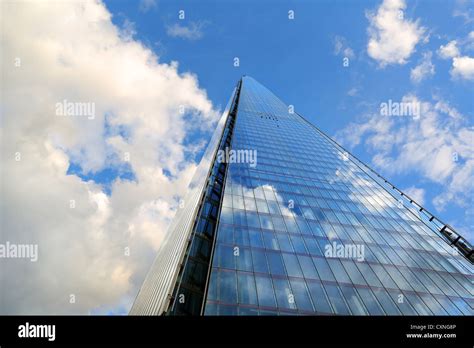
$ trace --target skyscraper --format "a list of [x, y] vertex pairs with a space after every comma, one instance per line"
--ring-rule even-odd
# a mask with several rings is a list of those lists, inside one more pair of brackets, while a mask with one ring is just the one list
[[286, 105], [267, 89], [250, 77], [244, 76], [239, 82], [220, 120], [189, 188], [188, 193], [172, 224], [129, 314], [160, 315], [286, 315], [317, 314], [366, 315], [472, 315], [474, 306], [472, 282], [474, 278], [472, 246], [451, 228], [384, 179], [295, 112], [293, 106]]

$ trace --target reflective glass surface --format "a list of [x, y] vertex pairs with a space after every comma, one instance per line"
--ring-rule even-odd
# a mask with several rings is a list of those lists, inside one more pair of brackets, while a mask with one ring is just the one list
[[257, 151], [256, 163], [230, 163], [228, 167], [205, 305], [205, 315], [283, 315], [287, 314], [394, 315], [473, 315], [473, 282], [473, 265], [440, 236], [437, 226], [426, 221], [409, 202], [400, 201], [388, 186], [381, 184], [359, 163], [265, 88], [250, 77], [244, 77], [231, 147], [235, 150]]

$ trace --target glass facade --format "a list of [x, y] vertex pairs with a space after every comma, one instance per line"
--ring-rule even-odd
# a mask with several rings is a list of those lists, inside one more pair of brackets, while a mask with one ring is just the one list
[[[206, 248], [210, 251], [209, 269], [198, 271], [206, 275], [206, 287], [200, 295], [201, 307], [187, 314], [226, 315], [474, 315], [472, 248], [464, 239], [351, 155], [286, 105], [268, 90], [250, 77], [243, 77], [239, 90], [240, 94], [232, 125], [231, 149], [252, 151], [256, 157], [254, 162], [232, 161], [226, 165], [226, 172], [218, 212], [216, 231]], [[175, 291], [174, 301], [181, 295]]]
[[[435, 226], [426, 225], [416, 212], [411, 210], [355, 163], [325, 136], [299, 116], [264, 87], [249, 77], [244, 77], [232, 144], [232, 148], [257, 151], [257, 165], [253, 168], [247, 163], [229, 163], [204, 314], [208, 315], [249, 314], [273, 315], [284, 314], [423, 315], [432, 314], [473, 315], [473, 268], [471, 263], [442, 239]], [[363, 258], [341, 252], [340, 257], [326, 257], [328, 248], [335, 245], [344, 250], [363, 250]]]

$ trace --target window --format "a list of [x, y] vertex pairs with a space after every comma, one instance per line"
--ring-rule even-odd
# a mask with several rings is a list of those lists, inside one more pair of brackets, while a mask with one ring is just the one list
[[250, 249], [243, 248], [239, 248], [239, 253], [235, 257], [237, 265], [237, 269], [239, 270], [251, 272], [253, 271], [252, 262], [252, 258]]
[[217, 233], [217, 240], [220, 242], [228, 244], [233, 244], [234, 237], [233, 232], [233, 227], [229, 225], [227, 225], [219, 224], [219, 228]]
[[263, 248], [264, 248], [264, 246], [262, 236], [260, 231], [258, 230], [251, 229], [247, 232], [249, 233], [250, 244], [252, 247]]
[[395, 267], [391, 266], [386, 266], [387, 271], [400, 289], [404, 290], [408, 290], [412, 291], [413, 290], [406, 280], [402, 275]]
[[234, 209], [244, 209], [244, 202], [243, 197], [234, 195], [233, 197], [232, 195], [233, 201], [233, 205]]
[[461, 310], [464, 315], [468, 315], [472, 316], [474, 315], [474, 311], [471, 306], [466, 303], [463, 299], [459, 298], [452, 298], [451, 301]]
[[311, 257], [306, 256], [298, 255], [298, 259], [301, 266], [302, 271], [305, 278], [310, 279], [319, 279], [319, 277], [312, 260]]
[[370, 315], [382, 315], [386, 314], [384, 312], [378, 303], [375, 297], [371, 291], [370, 289], [361, 288], [357, 288], [357, 290], [365, 305]]
[[423, 301], [430, 309], [435, 315], [446, 315], [448, 314], [434, 297], [430, 294], [420, 294], [420, 296]]
[[282, 254], [284, 261], [285, 265], [289, 276], [298, 277], [303, 277], [303, 274], [299, 265], [297, 257], [293, 254], [284, 253]]
[[462, 313], [451, 301], [448, 297], [444, 296], [433, 296], [443, 308], [449, 315], [462, 315]]
[[254, 271], [260, 273], [267, 273], [268, 275], [269, 271], [268, 266], [265, 254], [263, 251], [253, 249], [251, 250], [252, 254], [252, 255]]
[[272, 230], [273, 230], [273, 225], [271, 217], [266, 215], [259, 215], [260, 219], [261, 226], [263, 229]]
[[338, 287], [334, 285], [325, 284], [324, 286], [326, 290], [329, 300], [332, 305], [333, 309], [334, 307], [335, 314], [343, 315], [347, 315], [351, 314], [342, 296]]
[[236, 277], [235, 272], [224, 272], [220, 271], [219, 274], [219, 300], [223, 302], [230, 303], [237, 303], [236, 282]]
[[251, 304], [258, 305], [254, 276], [252, 275], [242, 273], [238, 271], [238, 287], [239, 303], [247, 304]]
[[367, 315], [368, 313], [363, 304], [359, 296], [353, 287], [345, 286], [341, 286], [340, 288], [343, 295], [351, 310], [352, 314], [357, 315]]
[[409, 299], [406, 299], [404, 294], [399, 291], [388, 291], [388, 294], [393, 301], [397, 306], [400, 311], [401, 311], [403, 315], [417, 315], [417, 313], [412, 306], [408, 300]]
[[413, 307], [419, 315], [433, 315], [433, 314], [428, 307], [416, 294], [412, 293], [404, 292], [403, 294], [405, 298], [405, 301], [408, 301]]
[[274, 233], [270, 232], [263, 232], [263, 236], [264, 242], [266, 249], [275, 250], [279, 250], [279, 246], [276, 238]]
[[287, 234], [280, 233], [276, 233], [276, 234], [280, 247], [281, 250], [287, 252], [293, 252], [293, 249], [290, 242], [289, 237]]
[[317, 222], [312, 221], [310, 222], [309, 223], [310, 227], [313, 235], [316, 236], [325, 237], [325, 235], [319, 223]]
[[272, 283], [271, 279], [266, 277], [256, 276], [256, 285], [259, 305], [266, 307], [276, 307], [276, 304], [273, 289]]
[[247, 218], [247, 222], [249, 227], [258, 228], [260, 228], [260, 224], [258, 215], [256, 213], [252, 213], [247, 211], [247, 215], [246, 213]]
[[374, 271], [385, 288], [397, 289], [397, 286], [385, 269], [382, 265], [375, 265], [373, 264], [369, 266], [374, 270]]
[[267, 201], [268, 205], [270, 214], [276, 215], [280, 215], [280, 211], [278, 207], [278, 204], [274, 201]]
[[273, 225], [275, 230], [278, 231], [282, 231], [286, 232], [286, 227], [284, 223], [284, 220], [280, 217], [278, 217], [272, 216]]
[[297, 224], [299, 228], [299, 229], [302, 234], [311, 235], [312, 233], [305, 219], [303, 218], [298, 217], [297, 219], [296, 217]]
[[235, 269], [235, 258], [233, 252], [233, 248], [229, 246], [218, 244], [217, 252], [218, 258], [218, 263], [219, 267], [224, 268]]
[[327, 261], [336, 279], [339, 283], [346, 283], [351, 284], [351, 280], [342, 266], [341, 262], [339, 260], [335, 259], [327, 259]]
[[268, 208], [265, 200], [256, 199], [257, 209], [259, 213], [264, 213], [268, 214], [269, 213], [269, 209]]
[[273, 279], [273, 282], [278, 305], [281, 308], [296, 309], [296, 303], [295, 305], [294, 295], [287, 280], [285, 279]]
[[305, 282], [303, 280], [299, 280], [291, 279], [290, 281], [294, 294], [294, 298], [296, 302], [297, 306], [299, 310], [311, 311], [315, 311], [314, 310]]
[[216, 304], [212, 303], [206, 303], [205, 310], [205, 315], [210, 316], [217, 315], [218, 308]]
[[297, 225], [293, 217], [284, 216], [284, 218], [288, 231], [292, 233], [299, 233], [299, 230]]
[[247, 229], [243, 228], [236, 227], [234, 230], [235, 239], [235, 243], [240, 245], [243, 246], [249, 246], [250, 244], [249, 237], [249, 233]]
[[313, 238], [307, 237], [303, 237], [304, 240], [310, 254], [316, 255], [323, 256], [323, 255], [316, 240]]
[[375, 296], [381, 305], [383, 309], [387, 315], [400, 315], [401, 313], [400, 311], [394, 303], [391, 298], [385, 290], [381, 289], [372, 289], [373, 292]]
[[364, 278], [352, 260], [341, 260], [342, 263], [349, 276], [354, 284], [361, 285], [367, 285], [367, 284]]
[[223, 207], [221, 211], [220, 219], [220, 223], [227, 224], [233, 224], [233, 213], [232, 209], [224, 207]]
[[255, 200], [253, 198], [249, 197], [245, 197], [244, 199], [245, 205], [245, 209], [248, 211], [255, 211], [257, 210]]
[[214, 269], [212, 269], [211, 273], [208, 287], [207, 300], [217, 300], [217, 291], [218, 281], [217, 276], [218, 278], [218, 272]]
[[375, 287], [382, 287], [381, 283], [372, 269], [368, 264], [361, 262], [355, 262], [356, 265], [365, 278], [368, 284]]
[[233, 212], [234, 220], [234, 224], [237, 225], [243, 226], [247, 226], [246, 216], [244, 211], [242, 210], [234, 210]]
[[297, 253], [307, 253], [307, 251], [302, 237], [301, 236], [291, 235], [291, 240], [294, 248]]
[[267, 257], [270, 269], [271, 274], [282, 275], [286, 275], [285, 269], [281, 256], [281, 254], [279, 253], [267, 252]]
[[326, 260], [322, 258], [313, 257], [313, 262], [319, 275], [321, 280], [331, 281], [335, 281], [335, 279], [332, 273]]

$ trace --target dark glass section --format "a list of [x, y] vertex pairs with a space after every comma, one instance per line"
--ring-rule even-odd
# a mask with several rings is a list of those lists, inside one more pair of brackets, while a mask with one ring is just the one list
[[[203, 302], [210, 265], [211, 256], [222, 198], [227, 168], [227, 161], [220, 161], [216, 152], [207, 182], [207, 186], [194, 225], [189, 241], [184, 260], [179, 272], [168, 312], [169, 315], [197, 315], [201, 314]], [[227, 120], [218, 149], [223, 151], [230, 150], [237, 111], [241, 84], [239, 82], [236, 95]], [[226, 282], [228, 289], [232, 289], [232, 284], [236, 282], [231, 279], [234, 275], [221, 278]], [[236, 296], [229, 290], [225, 299], [229, 301], [236, 301]]]

